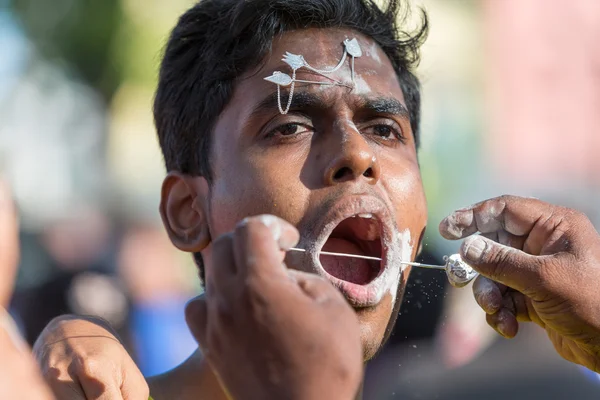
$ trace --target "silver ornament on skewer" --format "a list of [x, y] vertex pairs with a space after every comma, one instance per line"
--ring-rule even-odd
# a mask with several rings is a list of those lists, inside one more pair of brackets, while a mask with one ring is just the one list
[[[459, 254], [451, 254], [453, 255], [443, 257], [446, 265], [436, 265], [405, 261], [401, 262], [402, 264], [420, 268], [444, 270], [451, 285], [455, 287], [460, 288], [465, 286], [479, 275], [472, 267], [463, 260]], [[365, 259], [370, 260], [381, 261], [381, 258], [369, 256], [321, 251], [320, 255], [344, 257]], [[292, 248], [289, 251], [306, 252], [306, 249]]]

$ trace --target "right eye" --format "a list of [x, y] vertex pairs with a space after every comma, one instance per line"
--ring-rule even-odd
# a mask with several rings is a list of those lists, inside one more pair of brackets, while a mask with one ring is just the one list
[[312, 128], [299, 123], [288, 123], [281, 125], [270, 131], [267, 135], [267, 137], [272, 137], [277, 135], [282, 136], [291, 136], [298, 135], [304, 133], [309, 132]]

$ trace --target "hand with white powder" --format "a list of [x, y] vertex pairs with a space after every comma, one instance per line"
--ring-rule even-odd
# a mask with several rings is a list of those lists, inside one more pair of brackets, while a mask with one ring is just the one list
[[286, 251], [298, 242], [299, 234], [295, 227], [271, 214], [244, 219], [234, 231], [216, 240], [207, 259], [206, 294], [190, 302], [186, 309], [187, 322], [206, 359], [232, 398], [257, 399], [321, 399], [342, 400], [355, 398], [362, 378], [362, 350], [358, 318], [339, 291], [326, 280], [317, 275], [289, 269], [283, 263]]
[[[440, 231], [443, 237], [452, 240], [467, 238], [461, 246], [460, 254], [481, 276], [474, 282], [473, 289], [476, 301], [486, 313], [488, 324], [504, 337], [511, 338], [517, 334], [519, 322], [533, 322], [545, 329], [557, 352], [564, 358], [600, 373], [600, 236], [586, 216], [578, 211], [545, 203], [536, 199], [502, 196], [454, 212], [441, 222]], [[470, 236], [478, 232], [482, 235]]]

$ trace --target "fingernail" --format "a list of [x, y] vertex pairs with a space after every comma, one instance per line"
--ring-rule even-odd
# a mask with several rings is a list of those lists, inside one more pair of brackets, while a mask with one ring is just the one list
[[279, 241], [281, 237], [282, 233], [282, 228], [277, 218], [271, 215], [261, 215], [259, 218], [260, 221], [271, 230], [271, 232], [275, 241]]
[[478, 261], [481, 257], [486, 247], [486, 242], [480, 237], [477, 236], [466, 239], [465, 244], [465, 250], [464, 255], [467, 260], [472, 261]]
[[508, 328], [506, 325], [505, 321], [502, 320], [497, 324], [496, 328], [499, 334], [503, 336], [505, 338], [509, 338], [508, 333], [507, 335]]

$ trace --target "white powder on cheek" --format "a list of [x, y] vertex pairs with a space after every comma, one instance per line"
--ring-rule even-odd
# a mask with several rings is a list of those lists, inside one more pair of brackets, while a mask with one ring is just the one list
[[389, 267], [391, 271], [387, 287], [391, 297], [392, 307], [393, 307], [396, 301], [398, 290], [398, 288], [403, 271], [407, 268], [407, 265], [401, 263], [404, 261], [411, 261], [413, 251], [413, 247], [411, 244], [411, 235], [409, 230], [405, 228], [405, 230], [396, 234], [392, 244], [389, 245], [387, 254]]

